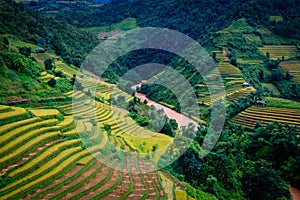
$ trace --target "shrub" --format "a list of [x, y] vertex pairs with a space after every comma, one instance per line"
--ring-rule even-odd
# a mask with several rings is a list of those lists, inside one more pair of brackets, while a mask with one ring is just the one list
[[46, 83], [51, 87], [55, 87], [56, 83], [56, 80], [53, 78], [52, 78]]

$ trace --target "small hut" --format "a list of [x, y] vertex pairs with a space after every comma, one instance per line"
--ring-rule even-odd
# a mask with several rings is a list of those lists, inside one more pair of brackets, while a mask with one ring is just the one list
[[265, 101], [259, 100], [257, 102], [256, 100], [256, 105], [259, 106], [266, 106], [267, 104]]
[[43, 48], [37, 48], [36, 50], [35, 48], [35, 53], [45, 53], [47, 51]]
[[250, 84], [246, 82], [245, 81], [242, 85], [244, 88], [245, 86], [245, 88], [250, 86]]

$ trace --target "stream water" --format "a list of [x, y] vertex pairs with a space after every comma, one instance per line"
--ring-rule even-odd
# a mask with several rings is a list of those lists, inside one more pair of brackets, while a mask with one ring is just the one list
[[145, 100], [147, 100], [149, 106], [153, 106], [158, 110], [163, 109], [164, 112], [168, 118], [173, 119], [175, 119], [178, 124], [178, 127], [184, 126], [188, 126], [189, 123], [191, 123], [196, 126], [194, 127], [196, 128], [199, 126], [197, 122], [184, 115], [173, 110], [165, 106], [151, 100], [146, 97], [146, 95], [139, 93], [135, 93], [135, 96], [141, 100], [142, 102]]
[[292, 199], [295, 200], [300, 200], [300, 190], [299, 190], [295, 188], [291, 187], [290, 190], [290, 191], [292, 195]]

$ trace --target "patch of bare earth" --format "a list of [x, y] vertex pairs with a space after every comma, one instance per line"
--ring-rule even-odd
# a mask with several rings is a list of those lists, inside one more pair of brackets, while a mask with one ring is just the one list
[[156, 187], [159, 193], [161, 199], [164, 195], [163, 190], [160, 185], [155, 169], [153, 164], [149, 162], [147, 162], [146, 165], [147, 170], [149, 171], [148, 175], [153, 184], [155, 184]]
[[[97, 189], [90, 192], [86, 195], [82, 197], [81, 198], [81, 199], [86, 200], [86, 199], [90, 199], [94, 196], [113, 186], [119, 177], [120, 173], [120, 171], [118, 170], [120, 167], [120, 163], [118, 163], [113, 170], [113, 172], [109, 180], [103, 185]], [[87, 186], [86, 189], [90, 188], [91, 187], [99, 182], [99, 180], [98, 176], [94, 178], [91, 183], [86, 185]], [[107, 172], [103, 174], [104, 177], [100, 179], [102, 180], [107, 174]]]
[[122, 173], [122, 181], [120, 185], [114, 190], [109, 194], [107, 196], [100, 198], [106, 200], [118, 199], [118, 197], [122, 196], [128, 189], [130, 185], [130, 178], [129, 169], [127, 167], [127, 157], [125, 157], [124, 160], [124, 166], [125, 168]]
[[299, 190], [296, 188], [290, 187], [290, 191], [292, 195], [292, 199], [295, 200], [300, 200], [300, 190]]
[[84, 179], [88, 177], [94, 172], [96, 171], [96, 169], [102, 164], [99, 162], [97, 162], [93, 165], [87, 170], [81, 174], [81, 175], [71, 182], [63, 186], [54, 192], [48, 194], [43, 198], [48, 199], [62, 192], [67, 189], [71, 188], [76, 184], [83, 180]]
[[120, 33], [120, 30], [116, 30], [108, 32], [103, 32], [98, 34], [98, 39], [105, 39], [107, 37], [108, 38], [112, 37], [117, 34]]
[[[41, 189], [36, 190], [34, 193], [29, 195], [25, 198], [23, 199], [29, 199], [34, 196], [50, 188], [71, 177], [79, 171], [83, 166], [81, 165], [77, 165], [61, 177], [60, 178], [53, 181], [52, 183], [45, 187]], [[52, 196], [52, 194], [48, 194], [46, 197], [48, 198]]]
[[144, 165], [143, 161], [139, 160], [138, 162], [138, 166], [141, 172], [143, 178], [148, 189], [149, 193], [148, 197], [146, 198], [151, 199], [155, 199], [156, 193], [156, 191], [153, 185], [152, 181], [148, 175], [147, 172], [148, 174], [148, 172]]
[[141, 198], [146, 191], [146, 189], [138, 173], [139, 173], [139, 171], [136, 166], [135, 164], [135, 160], [136, 154], [133, 154], [130, 158], [130, 171], [131, 171], [130, 175], [132, 178], [134, 184], [133, 191], [130, 195], [125, 198], [127, 200], [136, 200]]
[[[104, 179], [108, 172], [110, 168], [105, 165], [104, 165], [101, 170], [97, 173], [95, 177], [90, 179], [90, 180], [85, 183], [79, 188], [67, 194], [62, 198], [60, 199], [69, 199], [73, 196], [83, 191], [88, 189]], [[82, 180], [88, 177], [94, 172], [98, 169], [97, 168], [101, 166], [103, 164], [99, 162], [98, 162], [91, 168], [92, 169], [87, 171], [82, 175], [80, 176], [78, 180], [73, 181], [71, 185], [68, 187], [71, 187]], [[64, 189], [66, 189], [65, 187]]]
[[22, 164], [26, 161], [28, 160], [41, 151], [47, 147], [53, 144], [59, 140], [55, 140], [50, 142], [49, 142], [36, 149], [35, 151], [29, 154], [25, 157], [24, 157], [18, 162], [5, 168], [1, 170], [0, 175], [0, 176], [4, 175], [7, 171], [18, 166]]

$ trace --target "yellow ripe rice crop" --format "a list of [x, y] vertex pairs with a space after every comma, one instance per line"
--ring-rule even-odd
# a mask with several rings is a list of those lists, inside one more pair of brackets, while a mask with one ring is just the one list
[[1, 158], [0, 159], [0, 163], [2, 163], [8, 160], [13, 158], [15, 156], [22, 153], [29, 148], [31, 148], [38, 144], [43, 140], [47, 138], [52, 137], [59, 134], [59, 132], [50, 132], [45, 134], [37, 137], [33, 140], [31, 140], [27, 143], [26, 144], [19, 147], [14, 151]]
[[77, 129], [73, 129], [73, 130], [63, 133], [65, 136], [77, 135], [78, 134], [78, 130]]
[[98, 156], [101, 154], [99, 153], [95, 153], [95, 157], [93, 155], [89, 155], [83, 158], [76, 163], [79, 165], [85, 165], [91, 161], [91, 160], [96, 159], [94, 158]]
[[[34, 180], [27, 184], [22, 186], [8, 194], [1, 197], [1, 199], [6, 199], [10, 198], [19, 193], [30, 188], [31, 187], [41, 182], [45, 181], [55, 175], [59, 173], [71, 163], [79, 157], [89, 153], [86, 151], [82, 151], [74, 155], [70, 156], [71, 154], [77, 152], [75, 151], [80, 151], [81, 147], [74, 147], [76, 148], [69, 149], [63, 152], [61, 156], [60, 157], [56, 157], [52, 160], [44, 165], [33, 173], [21, 179], [2, 189], [0, 191], [4, 191], [25, 181], [26, 180], [30, 179], [46, 170], [50, 167], [54, 165], [58, 164], [55, 168], [48, 173]], [[63, 161], [63, 162], [59, 163], [59, 161], [63, 158], [68, 158]]]
[[[26, 137], [26, 134], [31, 133], [27, 130], [32, 130], [38, 127], [46, 127], [56, 123], [59, 120], [53, 119], [42, 121], [36, 121], [40, 118], [33, 118], [29, 120], [27, 120], [26, 119], [26, 123], [28, 123], [28, 121], [32, 122], [36, 122], [28, 125], [23, 126], [18, 128], [13, 129], [5, 134], [1, 136], [0, 137], [1, 141], [3, 141], [7, 140], [12, 137], [13, 137], [18, 134], [23, 132], [27, 131], [27, 132], [20, 137]], [[4, 127], [3, 131], [4, 130], [8, 130], [8, 128], [12, 128], [13, 127], [7, 125], [16, 125], [17, 121], [16, 123], [14, 123], [2, 126]], [[36, 120], [31, 120], [34, 119]], [[21, 122], [23, 121], [18, 121]], [[0, 129], [1, 130], [2, 127]], [[19, 139], [18, 137], [17, 139]]]
[[300, 83], [300, 61], [298, 60], [296, 61], [287, 61], [280, 63], [280, 67], [285, 71], [283, 72], [289, 71], [289, 73], [293, 75], [292, 81], [294, 81]]
[[262, 54], [266, 56], [267, 52], [271, 53], [270, 54], [270, 59], [273, 60], [282, 59], [282, 55], [286, 59], [293, 57], [295, 57], [298, 53], [299, 55], [299, 49], [298, 51], [295, 45], [265, 45], [264, 47], [260, 47], [259, 50], [260, 50]]
[[[24, 120], [11, 123], [4, 125], [0, 127], [0, 135], [1, 135], [6, 132], [8, 131], [24, 125], [31, 124], [38, 121], [41, 118], [36, 117], [34, 118], [32, 118]], [[1, 140], [2, 142], [2, 139]]]
[[34, 116], [39, 117], [55, 116], [56, 118], [59, 114], [59, 111], [55, 109], [34, 109], [29, 111], [32, 112]]
[[179, 200], [187, 199], [187, 195], [186, 191], [182, 190], [175, 190], [175, 193], [176, 199], [181, 199]]
[[13, 171], [9, 174], [9, 177], [12, 177], [23, 172], [27, 170], [33, 166], [40, 162], [46, 158], [51, 154], [57, 151], [61, 148], [73, 145], [78, 143], [82, 140], [78, 139], [73, 139], [75, 140], [68, 140], [57, 144], [51, 147], [50, 147], [45, 151], [37, 157], [36, 157], [28, 163], [27, 163], [21, 167]]
[[74, 118], [71, 116], [64, 116], [64, 120], [58, 124], [57, 125], [57, 126], [64, 127], [70, 126], [74, 121]]
[[[4, 151], [9, 148], [20, 142], [21, 142], [27, 138], [34, 135], [38, 134], [42, 132], [45, 132], [53, 130], [57, 130], [59, 128], [57, 127], [45, 127], [38, 129], [27, 132], [21, 136], [10, 142], [5, 144], [0, 150], [0, 152], [3, 151]], [[55, 119], [50, 119], [52, 120], [43, 121], [43, 123], [39, 123], [39, 125], [49, 125], [54, 123], [58, 121]], [[16, 129], [12, 131], [12, 133], [8, 133], [8, 134], [1, 137], [5, 138], [10, 136], [10, 134], [16, 134], [16, 130], [18, 130]], [[21, 127], [20, 129], [19, 127], [18, 131], [22, 130], [24, 128], [26, 130], [24, 127]], [[32, 124], [31, 126], [33, 126]]]
[[27, 110], [26, 112], [26, 109], [18, 107], [11, 107], [13, 111], [5, 112], [6, 113], [1, 113], [0, 117], [0, 121], [3, 120], [10, 118], [16, 117], [19, 116], [26, 114]]
[[9, 106], [1, 105], [0, 106], [0, 111], [6, 110], [10, 108]]
[[100, 148], [101, 149], [102, 147], [103, 149], [106, 144], [108, 140], [108, 137], [106, 133], [102, 133], [102, 138], [99, 145], [98, 144], [98, 148]]
[[[36, 176], [43, 172], [48, 170], [50, 167], [55, 166], [60, 163], [61, 159], [69, 157], [72, 153], [73, 153], [80, 150], [82, 148], [80, 147], [75, 147], [66, 150], [60, 153], [59, 155], [47, 162], [42, 166], [36, 170], [32, 173], [31, 173], [24, 177], [1, 189], [0, 188], [0, 192], [2, 192], [13, 187], [18, 185], [19, 184]], [[50, 171], [53, 173], [54, 171], [55, 170]], [[52, 173], [47, 173], [50, 174]]]

